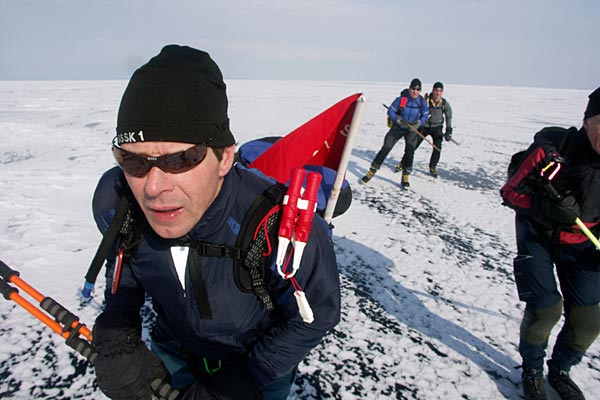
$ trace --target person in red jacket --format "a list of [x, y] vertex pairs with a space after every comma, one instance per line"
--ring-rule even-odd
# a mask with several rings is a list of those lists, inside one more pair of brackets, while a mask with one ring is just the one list
[[[514, 259], [514, 274], [520, 300], [527, 303], [520, 329], [519, 351], [523, 361], [522, 383], [525, 399], [547, 399], [544, 385], [543, 366], [550, 333], [564, 312], [565, 322], [556, 340], [550, 358], [547, 362], [549, 383], [562, 399], [585, 399], [583, 393], [569, 376], [570, 368], [579, 363], [600, 332], [600, 252], [580, 227], [581, 222], [597, 237], [600, 230], [600, 87], [590, 94], [581, 129], [546, 127], [535, 135], [534, 142], [522, 156], [519, 164], [514, 171], [500, 192], [505, 204], [516, 211], [516, 225], [517, 255]], [[557, 286], [554, 268], [559, 281]]]

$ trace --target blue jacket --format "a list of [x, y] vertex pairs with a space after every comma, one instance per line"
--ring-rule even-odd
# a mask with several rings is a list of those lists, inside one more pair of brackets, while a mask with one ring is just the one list
[[[429, 108], [425, 99], [420, 95], [414, 100], [409, 94], [408, 89], [404, 89], [401, 93], [401, 96], [396, 98], [388, 109], [387, 115], [393, 122], [397, 121], [399, 116], [405, 121], [411, 124], [416, 123], [419, 119], [421, 126], [425, 123], [429, 114]], [[400, 106], [402, 97], [407, 99], [405, 107], [401, 108]]]
[[[139, 311], [144, 302], [146, 293], [151, 297], [153, 306], [161, 325], [166, 327], [185, 350], [196, 356], [217, 359], [226, 359], [243, 355], [249, 371], [259, 387], [291, 371], [340, 319], [340, 291], [337, 264], [331, 241], [328, 237], [328, 227], [324, 220], [316, 216], [296, 279], [303, 289], [314, 313], [314, 323], [304, 323], [300, 317], [292, 286], [277, 273], [273, 262], [267, 285], [272, 298], [281, 313], [280, 321], [273, 321], [263, 304], [253, 292], [243, 292], [235, 285], [233, 259], [200, 256], [201, 273], [205, 283], [213, 318], [202, 320], [194, 293], [187, 264], [184, 290], [177, 275], [171, 254], [169, 241], [158, 237], [149, 227], [141, 215], [138, 225], [142, 232], [142, 241], [124, 266], [116, 295], [110, 293], [115, 259], [109, 255], [106, 274], [105, 311], [134, 329], [140, 325]], [[234, 247], [241, 222], [254, 199], [270, 186], [271, 182], [242, 167], [234, 167], [225, 178], [220, 193], [195, 227], [183, 239], [206, 241]], [[98, 228], [104, 233], [113, 217], [121, 186], [124, 181], [121, 170], [117, 166], [103, 175], [94, 194], [93, 211]]]

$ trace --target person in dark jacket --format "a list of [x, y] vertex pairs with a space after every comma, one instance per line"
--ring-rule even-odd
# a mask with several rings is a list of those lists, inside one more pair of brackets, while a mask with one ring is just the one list
[[[600, 252], [588, 235], [582, 231], [582, 224], [598, 237], [600, 227], [600, 87], [590, 95], [581, 129], [546, 128], [536, 134], [534, 142], [521, 158], [520, 166], [512, 169], [512, 175], [500, 191], [505, 204], [516, 210], [516, 223], [517, 255], [514, 260], [514, 272], [519, 298], [527, 304], [520, 330], [519, 350], [523, 361], [522, 383], [526, 399], [546, 399], [543, 372], [545, 353], [551, 331], [564, 313], [565, 322], [557, 338], [550, 358], [547, 362], [549, 383], [563, 399], [584, 399], [584, 395], [569, 376], [570, 368], [579, 363], [600, 332]], [[554, 267], [560, 286], [555, 282]]]
[[[434, 145], [429, 162], [429, 171], [434, 178], [438, 176], [437, 165], [440, 159], [443, 140], [450, 141], [452, 138], [452, 109], [450, 104], [443, 96], [444, 87], [442, 82], [435, 82], [431, 93], [425, 96], [429, 111], [429, 117], [422, 127], [421, 133], [423, 137], [413, 134], [411, 138], [415, 142], [409, 146], [407, 137], [407, 144], [405, 150], [405, 155], [397, 167], [398, 171], [405, 169], [405, 165], [412, 169], [412, 161], [409, 166], [407, 159], [413, 160], [414, 154], [423, 141], [424, 137], [431, 136]], [[446, 129], [444, 133], [444, 121], [446, 125]]]
[[[413, 135], [412, 130], [418, 129], [427, 120], [428, 114], [428, 109], [426, 101], [420, 94], [422, 86], [420, 80], [415, 78], [411, 82], [409, 88], [402, 91], [399, 97], [396, 98], [388, 109], [387, 113], [391, 126], [384, 139], [383, 145], [372, 162], [369, 170], [365, 176], [361, 179], [362, 183], [367, 183], [374, 176], [397, 141], [404, 137], [408, 140], [409, 135]], [[402, 177], [402, 187], [409, 187], [409, 182], [408, 178], [410, 171], [406, 172]]]
[[[104, 174], [95, 191], [93, 209], [98, 228], [104, 233], [113, 219], [120, 196], [129, 196], [134, 235], [126, 247], [116, 242], [107, 262], [105, 308], [96, 320], [93, 331], [94, 343], [98, 356], [94, 364], [99, 388], [111, 399], [151, 399], [151, 383], [156, 379], [166, 380], [184, 393], [180, 399], [287, 399], [298, 364], [340, 320], [340, 286], [336, 260], [326, 222], [315, 215], [299, 270], [294, 277], [302, 289], [315, 317], [311, 324], [301, 315], [294, 286], [275, 270], [275, 255], [271, 257], [263, 280], [275, 310], [269, 312], [261, 296], [240, 284], [234, 259], [200, 252], [201, 244], [220, 249], [233, 248], [240, 233], [240, 225], [256, 198], [273, 185], [273, 181], [241, 166], [233, 166], [235, 140], [229, 128], [226, 88], [220, 70], [207, 53], [189, 47], [169, 45], [133, 74], [123, 95], [118, 114], [117, 131], [112, 150], [118, 165]], [[148, 296], [157, 316], [151, 333], [151, 350], [142, 342], [140, 310]]]

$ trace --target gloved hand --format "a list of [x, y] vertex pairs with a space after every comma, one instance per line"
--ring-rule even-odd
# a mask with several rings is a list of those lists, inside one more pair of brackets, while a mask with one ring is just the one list
[[444, 138], [446, 141], [450, 141], [452, 138], [452, 134], [453, 128], [449, 127], [446, 130], [445, 135], [444, 133]]
[[533, 200], [532, 205], [539, 214], [557, 224], [570, 226], [573, 225], [580, 214], [580, 208], [574, 196], [569, 195], [558, 201], [552, 199], [548, 197], [534, 197]]
[[418, 120], [413, 124], [413, 127], [417, 130], [419, 130], [421, 127], [421, 122], [422, 121]]
[[151, 382], [157, 378], [164, 380], [168, 378], [168, 373], [160, 358], [147, 348], [141, 340], [139, 330], [119, 326], [105, 314], [100, 314], [93, 329], [93, 343], [98, 354], [94, 364], [98, 385], [105, 395], [114, 400], [148, 400], [152, 398]]
[[400, 117], [399, 116], [395, 122], [398, 126], [405, 128], [406, 128], [406, 121]]

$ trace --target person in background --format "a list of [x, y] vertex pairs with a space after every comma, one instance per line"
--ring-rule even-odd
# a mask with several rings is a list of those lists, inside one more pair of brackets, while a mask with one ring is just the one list
[[[252, 276], [252, 288], [243, 291], [234, 257], [199, 250], [235, 248], [241, 224], [253, 203], [273, 182], [243, 167], [234, 166], [235, 139], [229, 128], [227, 90], [219, 68], [206, 52], [184, 46], [169, 45], [132, 75], [121, 101], [112, 151], [118, 165], [105, 173], [96, 188], [93, 210], [98, 227], [104, 234], [115, 214], [115, 206], [124, 195], [128, 196], [135, 234], [120, 263], [115, 257], [123, 248], [116, 242], [107, 263], [105, 305], [93, 328], [93, 343], [98, 354], [94, 367], [100, 389], [111, 399], [151, 399], [151, 383], [155, 379], [166, 380], [183, 392], [182, 400], [205, 399], [287, 399], [298, 364], [340, 320], [340, 293], [338, 269], [327, 225], [322, 218], [315, 216], [300, 267], [295, 276], [312, 308], [315, 320], [308, 324], [300, 315], [293, 285], [277, 273], [273, 253], [264, 276]], [[151, 350], [142, 342], [140, 310], [147, 296], [151, 299], [156, 318], [151, 334]], [[263, 285], [275, 310], [269, 312], [263, 290], [260, 298], [254, 290], [255, 281]]]
[[[424, 137], [431, 136], [433, 143], [437, 148], [433, 147], [429, 163], [429, 169], [431, 176], [438, 178], [438, 173], [437, 166], [440, 159], [443, 140], [450, 141], [452, 138], [452, 109], [450, 103], [443, 97], [444, 87], [442, 82], [435, 82], [431, 93], [425, 95], [429, 110], [429, 117], [423, 126], [421, 132], [423, 137], [413, 134], [411, 140], [415, 141], [414, 145], [408, 146], [408, 136], [405, 151], [405, 156], [397, 167], [398, 172], [406, 166], [412, 168], [412, 163], [408, 164], [407, 159], [413, 160], [414, 153], [424, 140]], [[444, 129], [444, 121], [446, 125], [446, 129], [444, 133]]]
[[564, 313], [565, 321], [558, 335], [548, 362], [548, 382], [562, 399], [580, 400], [586, 398], [570, 376], [571, 368], [579, 363], [600, 332], [600, 252], [579, 226], [581, 221], [597, 238], [600, 230], [600, 87], [590, 94], [581, 128], [545, 128], [536, 134], [533, 143], [521, 157], [514, 155], [509, 170], [509, 179], [500, 191], [505, 204], [516, 211], [516, 229], [517, 255], [514, 259], [514, 274], [519, 297], [526, 305], [520, 328], [519, 352], [522, 358], [522, 385], [526, 399], [547, 399], [543, 374], [546, 349], [551, 331]]
[[[412, 129], [418, 129], [427, 120], [428, 114], [428, 109], [426, 101], [420, 94], [422, 86], [420, 80], [416, 78], [411, 81], [408, 89], [404, 89], [396, 99], [392, 103], [388, 109], [387, 113], [391, 126], [384, 139], [383, 145], [372, 162], [369, 170], [365, 176], [361, 179], [362, 183], [367, 183], [375, 174], [397, 141], [404, 137], [406, 141], [413, 134]], [[402, 176], [402, 186], [406, 188], [409, 184], [408, 176], [411, 170], [405, 170]]]

